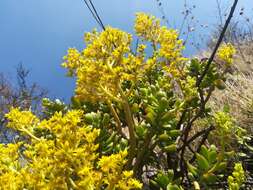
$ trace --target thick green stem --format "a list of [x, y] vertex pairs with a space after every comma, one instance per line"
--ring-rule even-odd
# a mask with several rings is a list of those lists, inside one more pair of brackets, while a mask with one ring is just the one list
[[143, 167], [143, 160], [144, 156], [146, 156], [147, 151], [152, 151], [152, 149], [150, 149], [150, 145], [153, 134], [151, 131], [146, 135], [146, 136], [141, 150], [138, 152], [136, 158], [136, 162], [135, 162], [133, 170], [136, 177], [137, 176], [139, 179], [141, 174], [142, 171], [141, 171]]
[[122, 103], [121, 99], [118, 98], [113, 95], [100, 84], [100, 87], [101, 89], [108, 98], [113, 101], [117, 102]]
[[120, 85], [120, 83], [118, 83], [118, 88], [121, 96], [123, 100], [123, 107], [125, 115], [128, 128], [129, 132], [129, 136], [130, 146], [128, 154], [129, 156], [127, 167], [129, 168], [131, 165], [136, 153], [135, 152], [136, 146], [136, 142], [135, 129], [135, 125], [131, 111], [127, 96], [124, 93]]
[[122, 131], [121, 122], [119, 117], [114, 107], [113, 106], [112, 102], [111, 101], [107, 101], [107, 103], [114, 118], [115, 119], [117, 132], [123, 137], [126, 138], [126, 136]]
[[123, 105], [126, 118], [127, 126], [128, 124], [129, 134], [130, 148], [128, 153], [129, 157], [128, 166], [130, 166], [131, 165], [133, 160], [135, 156], [136, 142], [135, 129], [134, 131], [135, 126], [133, 120], [130, 108], [128, 102], [125, 102], [124, 105]]
[[[104, 89], [101, 85], [101, 89], [106, 92], [108, 93], [105, 94], [109, 95], [110, 98], [114, 98], [111, 100], [115, 100], [123, 105], [123, 107], [126, 119], [127, 125], [129, 131], [129, 135], [130, 147], [128, 153], [129, 157], [127, 166], [130, 167], [135, 156], [136, 142], [135, 130], [135, 126], [131, 111], [128, 100], [128, 98], [121, 87], [121, 82], [119, 81], [117, 81], [117, 87], [121, 96], [121, 98], [120, 99], [115, 97], [106, 91], [108, 90]], [[110, 63], [108, 62], [106, 63], [108, 68], [111, 72], [111, 73], [115, 74], [115, 73], [112, 68], [112, 64], [108, 64]]]

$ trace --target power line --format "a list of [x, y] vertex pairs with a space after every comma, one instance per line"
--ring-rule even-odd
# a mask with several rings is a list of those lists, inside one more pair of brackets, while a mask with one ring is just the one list
[[105, 29], [105, 27], [96, 9], [93, 3], [92, 4], [92, 0], [89, 0], [90, 3], [97, 17], [100, 22], [100, 23], [102, 27], [104, 31]]
[[104, 30], [105, 30], [105, 27], [101, 19], [101, 18], [98, 13], [92, 1], [93, 0], [83, 0], [88, 9], [91, 13], [93, 17], [100, 27]]

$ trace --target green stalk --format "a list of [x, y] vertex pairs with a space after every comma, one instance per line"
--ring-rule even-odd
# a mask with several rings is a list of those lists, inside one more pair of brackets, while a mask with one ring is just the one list
[[33, 135], [30, 131], [23, 127], [22, 127], [21, 131], [27, 134], [34, 139], [38, 141], [42, 140]]
[[130, 167], [135, 156], [136, 142], [137, 144], [135, 133], [135, 124], [132, 115], [129, 103], [128, 104], [128, 99], [126, 95], [124, 93], [120, 85], [120, 83], [118, 83], [118, 88], [121, 96], [123, 100], [123, 107], [126, 119], [127, 125], [128, 126], [130, 139], [129, 138], [130, 144], [130, 148], [128, 153], [129, 157], [127, 166], [128, 168]]

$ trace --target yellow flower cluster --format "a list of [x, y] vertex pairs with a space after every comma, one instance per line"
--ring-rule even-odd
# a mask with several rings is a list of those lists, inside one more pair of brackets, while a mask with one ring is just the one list
[[196, 86], [196, 82], [195, 78], [191, 77], [192, 76], [187, 76], [185, 80], [181, 82], [181, 86], [183, 94], [184, 97], [182, 97], [186, 100], [191, 101], [192, 99], [193, 98], [198, 96], [198, 92]]
[[21, 143], [16, 144], [0, 145], [0, 187], [5, 190], [28, 189], [46, 189], [50, 190], [57, 189], [73, 189], [92, 190], [105, 188], [106, 189], [121, 189], [125, 190], [134, 189], [139, 189], [143, 186], [140, 182], [133, 178], [133, 173], [130, 171], [124, 171], [123, 168], [126, 161], [127, 151], [123, 151], [112, 155], [99, 157], [97, 150], [99, 146], [95, 141], [99, 135], [100, 131], [89, 126], [84, 125], [82, 121], [83, 112], [78, 110], [73, 110], [69, 111], [64, 115], [60, 112], [55, 113], [50, 119], [39, 120], [35, 115], [27, 111], [21, 111], [18, 109], [13, 109], [6, 116], [9, 121], [8, 126], [22, 132], [23, 136], [26, 134], [31, 138]]
[[72, 74], [74, 70], [77, 77], [77, 82], [76, 95], [82, 98], [93, 100], [103, 100], [119, 96], [119, 89], [118, 87], [121, 82], [125, 80], [134, 80], [137, 74], [136, 72], [141, 64], [142, 60], [139, 56], [134, 56], [130, 51], [130, 46], [132, 39], [131, 35], [117, 29], [108, 27], [106, 30], [100, 33], [94, 32], [85, 34], [85, 39], [87, 46], [80, 54], [77, 50], [71, 49], [69, 50], [68, 55], [64, 57], [65, 61], [63, 64], [63, 66], [69, 69]]
[[33, 128], [34, 126], [38, 124], [39, 120], [38, 118], [29, 111], [23, 111], [22, 113], [16, 108], [17, 109], [12, 109], [12, 111], [7, 114], [6, 113], [6, 118], [13, 118], [13, 122], [9, 122], [7, 125], [7, 127], [12, 128], [19, 131], [23, 134], [29, 135], [31, 137], [37, 138], [32, 134]]
[[182, 56], [182, 51], [184, 47], [182, 41], [178, 39], [178, 35], [177, 31], [160, 26], [159, 20], [152, 16], [147, 15], [143, 13], [138, 13], [136, 18], [135, 27], [136, 34], [145, 41], [152, 42], [153, 48], [154, 48], [153, 55], [148, 58], [146, 57], [145, 52], [146, 46], [144, 42], [139, 44], [137, 48], [137, 53], [132, 53], [131, 48], [132, 36], [129, 34], [118, 29], [107, 27], [105, 31], [99, 32], [95, 31], [85, 34], [84, 39], [86, 43], [86, 48], [81, 52], [75, 49], [69, 49], [68, 53], [64, 58], [65, 62], [61, 65], [68, 69], [70, 74], [74, 74], [77, 78], [76, 85], [76, 96], [82, 99], [93, 101], [119, 101], [121, 98], [123, 93], [121, 87], [122, 83], [128, 81], [132, 86], [142, 77], [145, 72], [155, 64], [161, 65], [165, 72], [176, 77], [182, 72], [184, 63], [186, 59]]
[[229, 176], [228, 179], [229, 190], [237, 190], [241, 189], [242, 186], [246, 179], [244, 170], [241, 163], [236, 163], [234, 167], [234, 172], [233, 170], [232, 175]]
[[74, 48], [69, 48], [68, 51], [68, 53], [66, 57], [65, 55], [63, 59], [67, 61], [64, 63], [63, 64], [64, 67], [68, 67], [69, 69], [69, 75], [72, 76], [74, 72], [74, 71], [79, 65], [81, 61], [80, 60], [81, 56], [78, 50]]
[[229, 133], [234, 130], [235, 126], [233, 120], [233, 119], [229, 114], [225, 112], [219, 111], [220, 112], [216, 112], [214, 115], [215, 122], [217, 126], [220, 129], [225, 133], [227, 134], [231, 134]]
[[113, 189], [114, 186], [116, 189], [125, 190], [129, 189], [129, 187], [136, 188], [140, 189], [142, 186], [138, 181], [132, 178], [133, 174], [133, 171], [123, 171], [123, 167], [122, 167], [126, 162], [125, 158], [127, 155], [127, 151], [123, 151], [117, 154], [113, 154], [109, 156], [102, 156], [102, 157], [98, 163], [98, 164], [106, 177], [103, 181], [106, 185], [107, 183], [109, 187], [108, 189]]
[[158, 56], [162, 58], [163, 58], [162, 65], [163, 65], [163, 69], [169, 73], [173, 74], [174, 76], [179, 74], [178, 69], [180, 70], [180, 67], [183, 61], [184, 63], [187, 59], [182, 56], [182, 50], [184, 49], [183, 42], [184, 41], [177, 39], [180, 37], [179, 36], [176, 30], [170, 29], [160, 26], [160, 21], [153, 16], [147, 15], [143, 13], [137, 13], [135, 25], [135, 28], [136, 34], [144, 40], [152, 42], [155, 51], [158, 51]]
[[19, 109], [15, 108], [13, 110], [7, 114], [6, 113], [6, 118], [13, 118], [13, 122], [11, 123], [7, 123], [8, 127], [18, 130], [22, 131], [22, 129], [26, 129], [30, 131], [32, 130], [32, 126], [37, 124], [39, 121], [39, 119], [29, 111], [26, 111], [20, 112]]
[[232, 44], [222, 44], [217, 53], [218, 58], [222, 61], [226, 63], [228, 66], [232, 64], [233, 60], [233, 56], [236, 52], [236, 51]]
[[19, 159], [19, 149], [21, 144], [19, 143], [15, 144], [8, 144], [6, 145], [0, 144], [0, 189], [7, 190], [15, 190], [20, 188], [18, 187], [22, 187], [23, 181], [21, 174], [18, 172], [17, 171], [18, 169], [19, 171], [21, 167]]
[[145, 14], [146, 13], [138, 13], [136, 14], [135, 27], [135, 31], [137, 35], [137, 36], [141, 37], [145, 40], [147, 41], [158, 42], [158, 40], [160, 36], [160, 30], [159, 32], [160, 26], [160, 21], [153, 16]]

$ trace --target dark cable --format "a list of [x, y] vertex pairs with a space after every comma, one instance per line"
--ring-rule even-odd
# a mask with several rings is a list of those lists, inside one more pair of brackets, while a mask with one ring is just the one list
[[90, 3], [96, 15], [98, 20], [99, 20], [101, 25], [103, 29], [104, 31], [105, 29], [105, 27], [96, 9], [93, 3], [92, 4], [92, 0], [89, 0]]
[[228, 17], [222, 30], [218, 40], [214, 49], [210, 57], [207, 62], [207, 64], [202, 74], [198, 79], [196, 85], [197, 87], [198, 85], [198, 88], [201, 83], [203, 79], [207, 73], [215, 57], [216, 53], [222, 42], [224, 37], [229, 24], [232, 18], [236, 8], [239, 0], [234, 0], [234, 2], [232, 6]]
[[88, 0], [83, 0], [87, 7], [91, 13], [93, 17], [100, 27], [104, 30], [105, 30], [105, 27], [99, 15], [98, 14], [98, 13], [94, 5], [91, 0], [87, 1]]
[[83, 0], [85, 3], [87, 7], [91, 13], [93, 17], [99, 25], [101, 25], [95, 14], [91, 8], [89, 4], [86, 0]]

